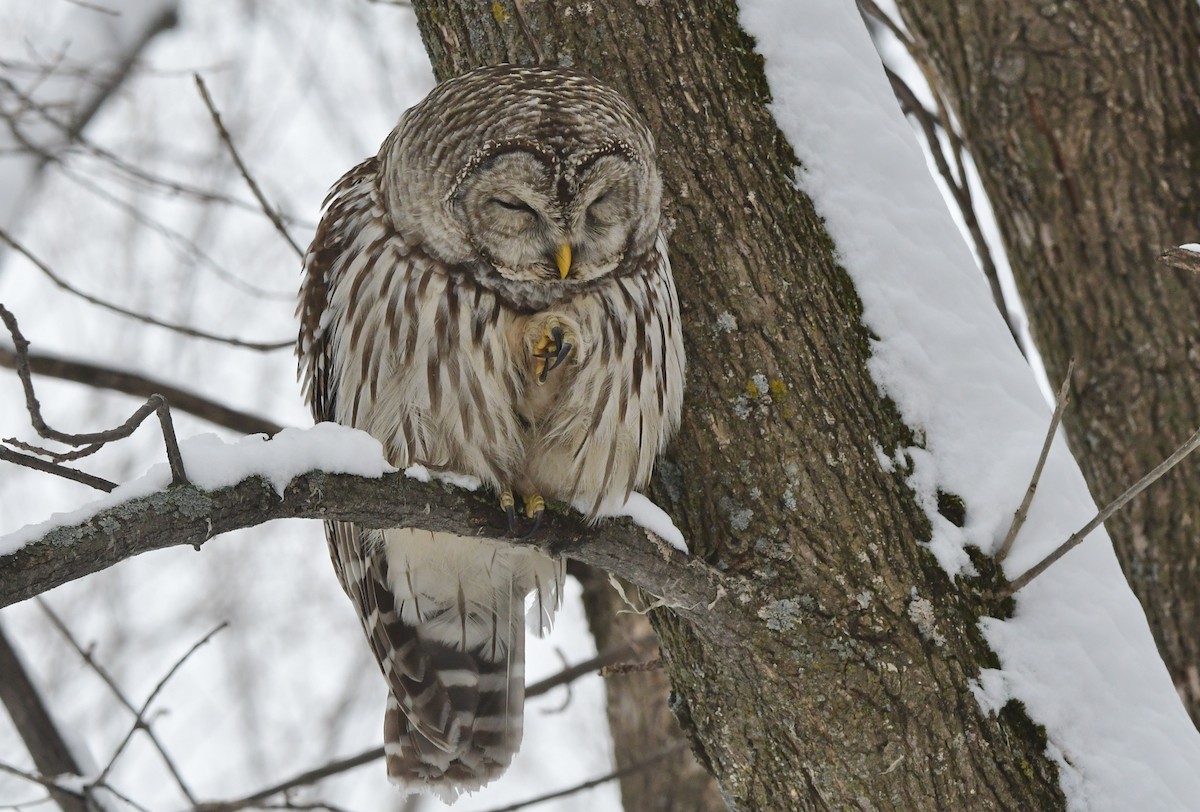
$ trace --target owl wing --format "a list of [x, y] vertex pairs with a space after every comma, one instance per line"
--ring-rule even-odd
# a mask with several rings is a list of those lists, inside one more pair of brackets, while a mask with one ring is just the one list
[[[345, 335], [347, 325], [336, 323], [349, 316], [330, 305], [347, 285], [358, 289], [348, 294], [351, 299], [363, 294], [361, 289], [387, 247], [399, 261], [388, 276], [405, 277], [407, 248], [387, 223], [377, 188], [378, 159], [371, 157], [343, 176], [327, 197], [317, 232], [304, 260], [304, 278], [298, 309], [301, 325], [298, 343], [299, 369], [303, 390], [316, 422], [331, 420], [356, 426], [364, 394], [371, 397], [371, 366], [378, 363], [377, 341]], [[407, 703], [423, 734], [440, 748], [452, 749], [456, 733], [454, 716], [441, 710], [450, 705], [449, 693], [440, 681], [424, 679], [437, 669], [425, 648], [408, 644], [415, 640], [416, 630], [402, 619], [395, 602], [380, 532], [366, 530], [345, 522], [326, 522], [326, 534], [334, 567], [342, 587], [355, 605], [366, 634], [393, 693], [399, 700]], [[347, 352], [359, 353], [358, 375], [343, 375]], [[344, 394], [350, 395], [349, 407], [338, 399]], [[363, 385], [346, 387], [347, 378]], [[401, 440], [401, 448], [408, 448], [409, 441]]]

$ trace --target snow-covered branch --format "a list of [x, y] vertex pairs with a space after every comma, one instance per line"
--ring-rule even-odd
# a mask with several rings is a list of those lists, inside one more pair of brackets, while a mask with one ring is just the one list
[[[142, 553], [173, 546], [190, 545], [199, 549], [206, 541], [227, 532], [285, 518], [299, 518], [352, 521], [366, 527], [408, 527], [473, 536], [504, 538], [504, 517], [490, 497], [434, 482], [418, 482], [398, 472], [375, 477], [313, 471], [294, 477], [280, 493], [264, 476], [250, 476], [231, 486], [208, 490], [192, 483], [154, 491], [105, 508], [88, 518], [49, 528], [0, 559], [0, 607], [19, 601]], [[591, 528], [575, 513], [550, 511], [535, 537], [509, 541], [533, 544], [618, 575], [684, 611], [703, 609], [721, 593], [723, 576], [673, 550], [627, 519], [605, 520]]]

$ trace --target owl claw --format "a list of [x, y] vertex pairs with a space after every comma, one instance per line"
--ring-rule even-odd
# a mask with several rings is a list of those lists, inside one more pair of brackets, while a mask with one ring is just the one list
[[572, 351], [574, 345], [569, 336], [558, 323], [553, 323], [543, 335], [534, 348], [533, 357], [538, 360], [535, 365], [537, 380], [539, 384], [545, 383], [548, 373], [555, 369], [568, 359]]
[[520, 537], [523, 539], [527, 539], [532, 537], [539, 529], [544, 515], [544, 509], [539, 509], [532, 515], [532, 525], [528, 531]]
[[516, 533], [516, 522], [515, 501], [511, 489], [506, 487], [501, 491], [499, 500], [501, 508], [505, 511], [507, 527], [507, 532], [510, 537]]
[[545, 502], [543, 497], [539, 494], [536, 494], [525, 497], [525, 511], [527, 518], [532, 519], [532, 526], [521, 538], [529, 538], [539, 529], [545, 512]]

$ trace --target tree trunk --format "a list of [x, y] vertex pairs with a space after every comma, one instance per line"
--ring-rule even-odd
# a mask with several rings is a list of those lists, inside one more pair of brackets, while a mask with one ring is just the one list
[[[1121, 3], [941, 2], [934, 0], [898, 0], [904, 18], [954, 109], [992, 204], [1038, 345], [1052, 380], [1060, 380], [1072, 355], [1077, 359], [1071, 406], [1064, 419], [1071, 445], [1098, 502], [1107, 503], [1164, 458], [1200, 424], [1200, 281], [1195, 274], [1154, 261], [1168, 247], [1197, 239], [1200, 216], [1200, 7], [1192, 0], [1130, 0]], [[1194, 721], [1200, 721], [1200, 482], [1194, 463], [1182, 466], [1106, 523], [1126, 574], [1144, 607], [1159, 648]]]
[[[683, 733], [669, 709], [670, 686], [662, 668], [606, 677], [607, 711], [617, 769], [621, 769], [645, 762], [683, 740]], [[621, 778], [621, 795], [625, 812], [723, 812], [727, 809], [714, 780], [689, 749], [681, 749], [656, 764], [654, 768], [633, 772]], [[599, 651], [654, 635], [648, 616], [631, 610], [619, 593], [610, 585], [608, 575], [598, 569], [579, 567], [576, 573], [584, 587], [584, 608]], [[643, 661], [658, 656], [658, 645], [648, 645], [637, 657]], [[628, 596], [638, 592], [628, 583], [622, 586]]]
[[[867, 374], [868, 336], [860, 320], [860, 303], [809, 200], [792, 183], [796, 160], [767, 109], [768, 89], [753, 42], [738, 28], [735, 3], [705, 0], [680, 13], [676, 4], [625, 0], [588, 4], [427, 0], [413, 5], [439, 78], [485, 63], [546, 61], [589, 71], [624, 92], [657, 134], [669, 215], [675, 225], [671, 253], [681, 297], [689, 370], [683, 430], [660, 469], [653, 496], [674, 515], [696, 555], [723, 572], [730, 587], [707, 608], [689, 605], [654, 612], [676, 711], [702, 763], [713, 771], [730, 806], [737, 809], [1052, 809], [1064, 806], [1055, 769], [1044, 756], [1045, 741], [1014, 702], [996, 719], [981, 714], [967, 684], [981, 666], [997, 664], [977, 632], [976, 619], [985, 608], [949, 580], [920, 543], [931, 531], [900, 471], [883, 472], [873, 449], [913, 444], [913, 438]], [[924, 638], [907, 612], [912, 589], [933, 603], [938, 634]]]

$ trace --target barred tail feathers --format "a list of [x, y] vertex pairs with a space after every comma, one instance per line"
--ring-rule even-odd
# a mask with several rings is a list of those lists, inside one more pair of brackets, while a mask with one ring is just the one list
[[528, 620], [538, 633], [546, 628], [560, 600], [564, 564], [539, 552], [481, 540], [415, 530], [387, 530], [382, 533], [389, 582], [396, 612], [387, 639], [400, 643], [387, 652], [384, 669], [392, 689], [385, 717], [385, 749], [389, 779], [410, 791], [431, 793], [446, 801], [477, 789], [504, 772], [519, 747], [522, 735], [524, 691], [524, 604], [529, 591], [535, 591]]

